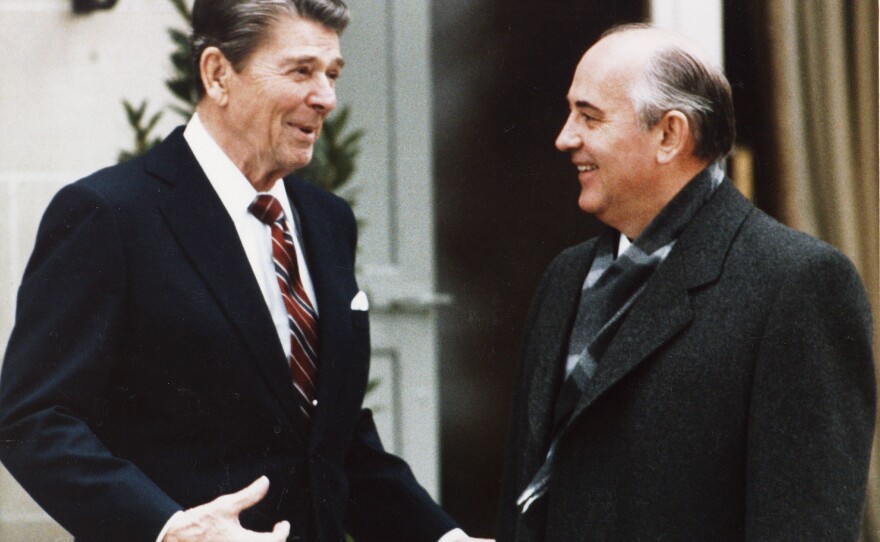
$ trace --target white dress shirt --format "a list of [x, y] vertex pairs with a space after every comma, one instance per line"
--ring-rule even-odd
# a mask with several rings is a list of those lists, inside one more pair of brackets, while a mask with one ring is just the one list
[[[248, 207], [259, 193], [209, 134], [199, 118], [195, 113], [184, 130], [184, 138], [233, 221], [241, 243], [270, 312], [285, 355], [289, 359], [291, 351], [289, 321], [272, 260], [272, 246], [271, 229], [248, 211]], [[317, 313], [318, 308], [312, 282], [299, 241], [291, 206], [283, 182], [276, 182], [268, 193], [276, 198], [282, 206], [295, 248], [300, 277], [305, 291]], [[438, 542], [452, 542], [467, 535], [458, 528], [443, 535]], [[179, 511], [168, 520], [157, 538], [157, 542], [162, 542], [174, 517], [184, 512]]]
[[[289, 360], [291, 350], [288, 314], [282, 297], [272, 258], [272, 246], [271, 229], [248, 211], [248, 207], [259, 193], [207, 132], [196, 113], [185, 128], [184, 137], [233, 221], [244, 250], [273, 319], [280, 342]], [[299, 241], [290, 203], [283, 183], [279, 179], [268, 192], [279, 201], [284, 211], [286, 221], [293, 238], [299, 272], [304, 288], [314, 308], [318, 311], [313, 285]]]

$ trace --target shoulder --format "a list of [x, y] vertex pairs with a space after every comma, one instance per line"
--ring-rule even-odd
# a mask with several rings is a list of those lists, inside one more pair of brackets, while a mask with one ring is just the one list
[[836, 248], [807, 234], [785, 226], [760, 211], [755, 211], [746, 220], [737, 239], [731, 248], [728, 266], [749, 277], [751, 283], [763, 283], [763, 289], [769, 297], [765, 301], [790, 314], [800, 313], [807, 307], [822, 307], [827, 314], [843, 311], [867, 320], [870, 314], [866, 290], [857, 270], [849, 258]]
[[103, 168], [73, 183], [66, 189], [71, 192], [91, 193], [104, 199], [119, 208], [143, 208], [157, 202], [180, 186], [187, 186], [192, 182], [207, 180], [183, 136], [183, 127], [178, 127], [157, 145], [144, 154], [123, 162]]
[[92, 213], [96, 211], [113, 209], [122, 207], [127, 200], [138, 201], [137, 190], [132, 190], [133, 184], [130, 180], [139, 175], [132, 173], [138, 171], [138, 167], [130, 162], [101, 169], [87, 176], [73, 182], [61, 188], [55, 195], [50, 203], [46, 214], [50, 215], [59, 213], [67, 217], [83, 213]]
[[68, 206], [73, 202], [88, 201], [95, 205], [106, 205], [112, 208], [122, 210], [140, 206], [152, 201], [167, 188], [160, 180], [148, 174], [143, 156], [129, 161], [100, 169], [63, 187], [55, 197], [68, 202]]
[[307, 181], [301, 177], [292, 174], [284, 179], [285, 185], [298, 206], [307, 207], [311, 210], [321, 211], [327, 219], [337, 224], [352, 228], [355, 228], [355, 219], [350, 205], [342, 198]]
[[794, 273], [806, 273], [819, 276], [827, 274], [837, 275], [842, 272], [855, 274], [855, 268], [849, 259], [839, 250], [827, 243], [800, 231], [795, 230], [780, 223], [760, 210], [754, 210], [744, 223], [734, 247], [735, 254], [751, 253], [750, 260], [764, 263], [760, 267], [766, 270], [787, 275]]

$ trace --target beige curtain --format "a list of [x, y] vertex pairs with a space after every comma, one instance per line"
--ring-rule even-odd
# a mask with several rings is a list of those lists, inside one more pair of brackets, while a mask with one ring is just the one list
[[[765, 41], [771, 84], [775, 155], [778, 161], [774, 169], [780, 184], [779, 218], [790, 225], [827, 241], [845, 252], [857, 266], [868, 289], [874, 312], [875, 359], [880, 361], [880, 286], [878, 282], [878, 221], [878, 95], [878, 0], [768, 0], [754, 3]], [[862, 535], [864, 542], [880, 542], [880, 438], [875, 438], [874, 454], [868, 486], [867, 506]]]

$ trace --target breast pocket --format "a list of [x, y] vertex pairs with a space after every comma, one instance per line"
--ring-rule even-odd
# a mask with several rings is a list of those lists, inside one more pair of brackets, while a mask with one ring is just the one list
[[351, 313], [352, 321], [352, 325], [354, 329], [361, 330], [369, 330], [369, 311], [356, 310], [352, 310]]

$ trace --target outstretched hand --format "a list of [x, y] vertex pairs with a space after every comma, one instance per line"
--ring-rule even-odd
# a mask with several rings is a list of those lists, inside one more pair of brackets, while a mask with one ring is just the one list
[[244, 510], [256, 504], [263, 499], [269, 489], [269, 480], [264, 475], [247, 487], [238, 492], [221, 496], [206, 504], [192, 508], [172, 518], [163, 542], [285, 542], [290, 532], [290, 525], [286, 520], [275, 524], [272, 532], [261, 533], [248, 530], [242, 527], [239, 520], [239, 514]]

